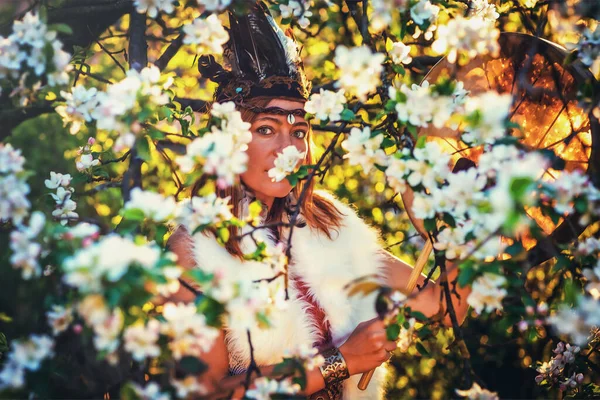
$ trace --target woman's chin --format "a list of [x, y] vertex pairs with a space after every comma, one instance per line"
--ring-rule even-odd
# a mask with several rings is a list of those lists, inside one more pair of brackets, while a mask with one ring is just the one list
[[265, 184], [264, 193], [267, 195], [276, 198], [282, 198], [287, 196], [293, 189], [289, 182], [285, 179], [279, 182], [269, 182], [266, 186]]

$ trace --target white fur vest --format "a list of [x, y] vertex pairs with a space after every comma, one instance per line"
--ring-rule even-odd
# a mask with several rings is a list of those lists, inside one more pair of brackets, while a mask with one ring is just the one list
[[[382, 264], [378, 234], [356, 215], [355, 211], [326, 192], [318, 191], [319, 195], [328, 199], [344, 214], [339, 232], [333, 232], [332, 240], [307, 226], [294, 229], [292, 240], [292, 259], [289, 269], [290, 274], [299, 276], [305, 282], [314, 298], [324, 311], [329, 322], [334, 346], [340, 346], [360, 322], [374, 318], [376, 314], [374, 306], [374, 294], [367, 296], [356, 295], [348, 297], [344, 286], [356, 278], [377, 273]], [[317, 339], [317, 332], [306, 310], [307, 304], [297, 298], [297, 291], [290, 279], [288, 307], [284, 310], [278, 311], [269, 318], [272, 325], [270, 329], [255, 328], [250, 330], [257, 365], [271, 365], [281, 361], [285, 350], [292, 350], [302, 344], [312, 345]], [[207, 271], [223, 268], [233, 270], [239, 278], [251, 280], [273, 277], [273, 269], [255, 262], [243, 262], [233, 257], [211, 237], [200, 234], [193, 236], [194, 256], [198, 266]], [[226, 333], [226, 342], [230, 358], [230, 367], [234, 370], [247, 367], [250, 359], [246, 328], [229, 326]], [[379, 367], [376, 372], [371, 383], [366, 391], [357, 390], [357, 385], [360, 375], [354, 375], [344, 383], [344, 399], [377, 399], [383, 397], [382, 388], [386, 368]], [[248, 246], [248, 242], [241, 242], [242, 250]]]

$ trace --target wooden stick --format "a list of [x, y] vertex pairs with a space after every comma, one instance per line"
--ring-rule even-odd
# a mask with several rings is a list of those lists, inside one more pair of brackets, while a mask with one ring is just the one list
[[[427, 240], [424, 247], [421, 252], [413, 269], [411, 273], [404, 292], [407, 296], [411, 294], [415, 288], [422, 271], [433, 249], [432, 241]], [[375, 368], [363, 374], [357, 386], [361, 390], [366, 390], [375, 371]]]

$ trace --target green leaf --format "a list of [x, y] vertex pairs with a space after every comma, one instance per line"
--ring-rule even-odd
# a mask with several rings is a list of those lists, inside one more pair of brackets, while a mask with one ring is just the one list
[[223, 227], [223, 228], [218, 229], [217, 233], [218, 237], [223, 243], [227, 243], [229, 240], [230, 236], [230, 232], [228, 228]]
[[417, 350], [421, 355], [430, 357], [431, 356], [430, 354], [423, 344], [419, 341], [417, 342], [416, 343], [416, 348]]
[[417, 139], [417, 130], [416, 126], [409, 124], [406, 127], [406, 128], [413, 137], [413, 138]]
[[418, 320], [419, 321], [427, 321], [428, 319], [422, 312], [418, 311], [411, 311], [411, 316]]
[[523, 246], [520, 242], [516, 242], [511, 245], [504, 250], [508, 254], [512, 257], [514, 257], [520, 254], [525, 250]]
[[0, 312], [0, 321], [8, 323], [10, 323], [12, 322], [12, 318], [10, 316], [3, 312]]
[[345, 121], [352, 121], [355, 117], [355, 113], [352, 111], [348, 109], [344, 109], [340, 115], [342, 120]]
[[519, 177], [513, 179], [510, 186], [510, 192], [513, 199], [518, 201], [524, 198], [528, 190], [533, 184], [533, 180], [528, 177]]
[[214, 276], [214, 274], [210, 273], [208, 273], [200, 269], [191, 269], [185, 271], [184, 275], [189, 277], [195, 282], [201, 285], [204, 284], [209, 283], [213, 280]]
[[134, 208], [130, 208], [128, 209], [124, 209], [123, 212], [123, 218], [128, 220], [131, 221], [142, 221], [145, 219], [145, 215], [141, 209]]
[[292, 187], [295, 187], [297, 184], [299, 179], [298, 178], [296, 175], [297, 174], [294, 174], [286, 176], [286, 178]]
[[151, 155], [149, 142], [146, 136], [142, 136], [136, 143], [136, 148], [138, 155], [142, 160], [146, 161], [150, 161], [151, 159]]
[[381, 147], [385, 149], [386, 148], [392, 147], [396, 145], [396, 142], [392, 139], [386, 136], [383, 140], [381, 146]]
[[51, 30], [70, 35], [74, 34], [72, 29], [69, 25], [62, 23], [58, 23], [60, 24], [52, 24], [48, 26], [48, 30]]
[[455, 228], [456, 226], [456, 222], [454, 218], [451, 214], [447, 213], [444, 213], [443, 217], [443, 221], [447, 224], [452, 228]]
[[401, 75], [405, 75], [406, 72], [404, 67], [400, 65], [394, 64], [392, 66], [393, 71], [398, 74]]
[[395, 341], [398, 337], [400, 332], [400, 325], [396, 324], [391, 324], [386, 327], [386, 330], [387, 340], [391, 341]]
[[472, 268], [461, 268], [460, 272], [459, 273], [457, 282], [460, 287], [464, 287], [468, 284], [472, 282], [476, 273], [476, 271]]
[[423, 221], [424, 226], [428, 233], [434, 230], [436, 226], [436, 222], [434, 218], [428, 218]]
[[576, 211], [583, 214], [584, 212], [585, 214], [588, 208], [588, 204], [587, 201], [583, 198], [579, 197], [581, 198], [576, 198], [574, 203]]
[[156, 227], [155, 240], [162, 248], [164, 245], [164, 237], [168, 231], [168, 227], [164, 225], [159, 225]]
[[208, 365], [204, 363], [197, 358], [192, 356], [184, 356], [179, 362], [179, 367], [188, 373], [188, 374], [192, 374], [196, 375], [200, 374], [204, 372], [208, 369]]

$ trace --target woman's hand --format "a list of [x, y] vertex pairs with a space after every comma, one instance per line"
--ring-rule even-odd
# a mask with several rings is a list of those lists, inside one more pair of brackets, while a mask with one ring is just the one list
[[362, 373], [369, 371], [379, 366], [390, 358], [391, 352], [397, 348], [396, 342], [387, 340], [386, 331], [383, 322], [377, 318], [360, 323], [355, 329], [347, 340], [339, 349], [346, 362], [350, 376], [351, 375]]

